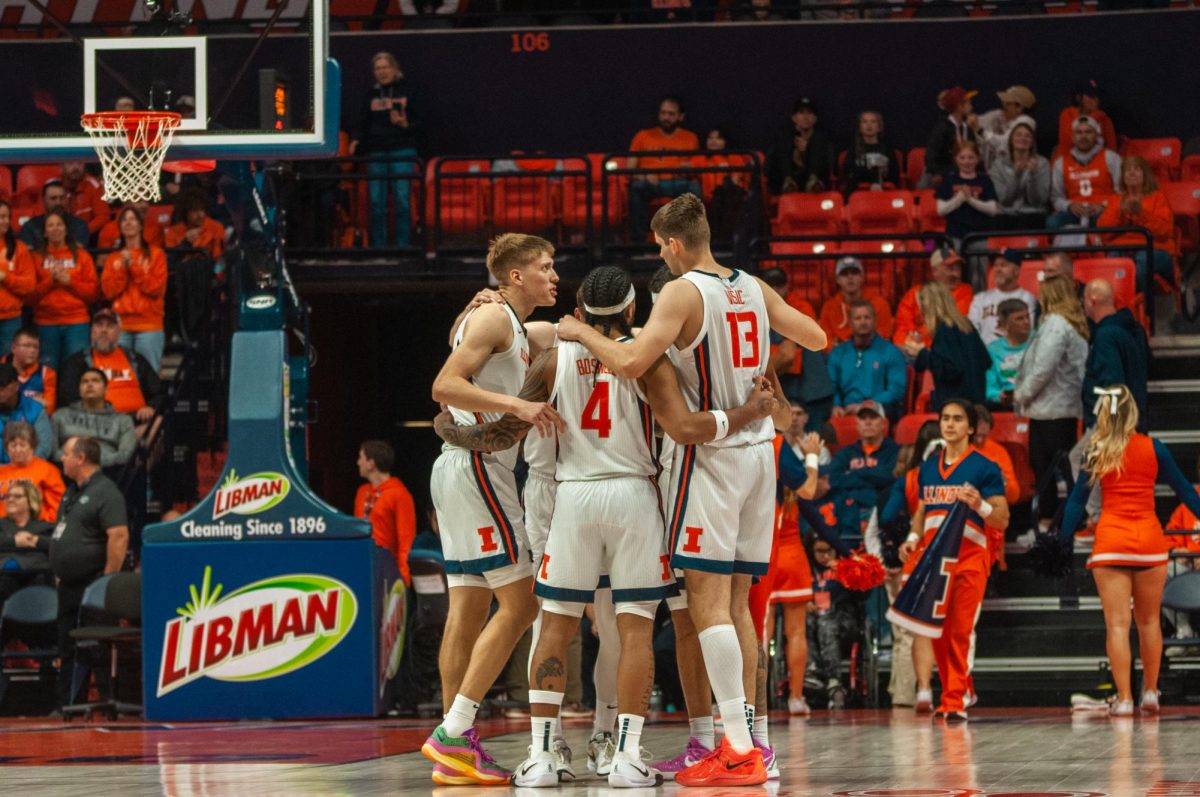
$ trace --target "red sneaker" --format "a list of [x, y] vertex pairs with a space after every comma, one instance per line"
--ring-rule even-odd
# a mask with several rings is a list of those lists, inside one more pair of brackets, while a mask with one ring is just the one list
[[734, 751], [726, 737], [715, 752], [693, 765], [677, 773], [675, 779], [676, 784], [687, 786], [747, 786], [763, 784], [767, 781], [767, 773], [759, 750], [755, 747], [745, 753], [740, 754]]

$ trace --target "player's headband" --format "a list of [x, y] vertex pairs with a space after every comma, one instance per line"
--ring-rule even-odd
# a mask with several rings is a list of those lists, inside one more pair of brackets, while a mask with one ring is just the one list
[[631, 285], [625, 297], [619, 304], [603, 307], [592, 307], [584, 302], [583, 308], [586, 313], [595, 316], [609, 316], [619, 313], [629, 306], [635, 300], [635, 288]]
[[1122, 392], [1120, 386], [1111, 388], [1095, 387], [1093, 392], [1098, 397], [1092, 413], [1097, 416], [1101, 413], [1105, 398], [1110, 398], [1109, 411], [1110, 415], [1116, 415], [1118, 405]]

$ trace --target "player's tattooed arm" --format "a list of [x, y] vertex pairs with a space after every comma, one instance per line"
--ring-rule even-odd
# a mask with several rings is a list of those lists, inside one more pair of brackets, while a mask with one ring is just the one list
[[[490, 452], [505, 450], [514, 446], [529, 432], [533, 425], [511, 414], [506, 414], [496, 421], [468, 426], [457, 425], [449, 411], [443, 411], [434, 420], [434, 428], [439, 437], [452, 445], [471, 450]], [[551, 348], [543, 352], [534, 360], [529, 369], [519, 398], [534, 403], [543, 403], [549, 400], [550, 388], [546, 383], [547, 365], [553, 360], [556, 364], [555, 349]]]

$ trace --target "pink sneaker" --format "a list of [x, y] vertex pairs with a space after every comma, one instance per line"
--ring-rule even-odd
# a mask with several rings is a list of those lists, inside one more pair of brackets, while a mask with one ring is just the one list
[[761, 753], [768, 780], [779, 780], [781, 775], [773, 747], [762, 744], [755, 738], [754, 745]]
[[510, 781], [512, 773], [499, 766], [483, 747], [475, 728], [468, 728], [461, 737], [450, 737], [440, 724], [425, 742], [421, 750], [424, 755], [457, 775], [469, 778], [472, 782], [483, 785], [507, 785]]
[[683, 752], [674, 758], [650, 764], [652, 769], [662, 774], [665, 779], [673, 780], [677, 773], [695, 764], [712, 754], [713, 751], [705, 747], [695, 736], [689, 738], [688, 744]]
[[440, 764], [435, 764], [431, 777], [434, 782], [440, 785], [472, 785], [477, 783], [474, 779], [460, 774], [456, 771], [448, 768]]

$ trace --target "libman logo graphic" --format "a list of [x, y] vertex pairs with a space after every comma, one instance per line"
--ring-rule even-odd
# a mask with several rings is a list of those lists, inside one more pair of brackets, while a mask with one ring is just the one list
[[159, 698], [202, 677], [229, 682], [248, 682], [278, 677], [309, 665], [336, 647], [352, 629], [357, 615], [357, 601], [351, 589], [341, 581], [314, 574], [287, 574], [249, 584], [222, 597], [223, 584], [212, 585], [212, 567], [206, 567], [199, 592], [194, 584], [189, 587], [191, 600], [176, 612], [180, 616], [167, 622], [157, 687]]
[[244, 477], [239, 477], [236, 471], [231, 469], [220, 487], [216, 492], [213, 515], [214, 520], [228, 514], [249, 515], [258, 513], [274, 507], [286, 497], [290, 490], [290, 482], [284, 475], [273, 472], [260, 472]]
[[383, 696], [389, 683], [398, 673], [405, 640], [405, 626], [407, 617], [406, 588], [404, 581], [398, 578], [394, 583], [390, 592], [384, 596], [383, 609], [383, 619], [380, 631], [380, 672], [379, 695]]

